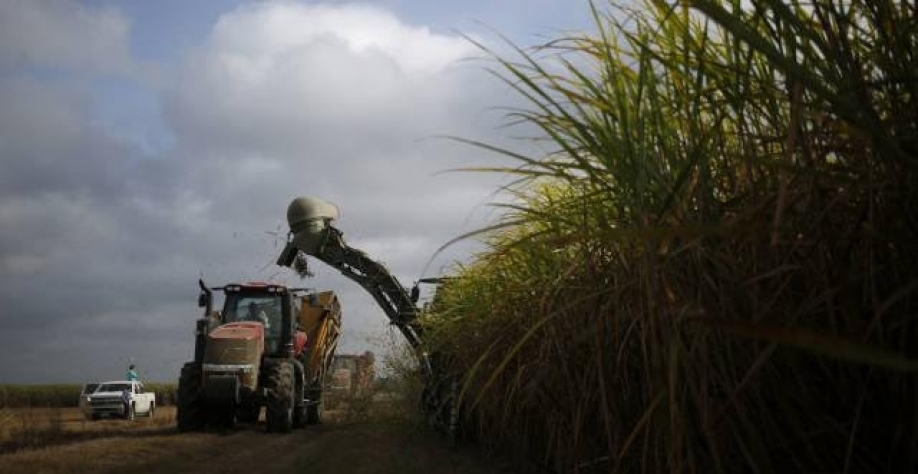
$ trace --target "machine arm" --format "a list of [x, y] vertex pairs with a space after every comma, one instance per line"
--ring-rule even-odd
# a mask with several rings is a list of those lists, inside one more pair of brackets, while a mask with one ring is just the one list
[[398, 281], [382, 264], [370, 258], [363, 252], [347, 245], [343, 240], [342, 231], [328, 225], [324, 243], [313, 256], [338, 270], [343, 274], [363, 287], [376, 301], [392, 322], [404, 335], [413, 348], [420, 346], [420, 328], [416, 325], [417, 309], [405, 289]]
[[337, 269], [343, 274], [357, 283], [370, 293], [386, 314], [390, 320], [402, 333], [412, 347], [420, 353], [421, 347], [421, 331], [416, 321], [417, 315], [417, 308], [406, 290], [392, 274], [380, 263], [368, 257], [365, 253], [346, 244], [341, 231], [331, 225], [331, 221], [337, 217], [338, 211], [333, 205], [314, 198], [298, 198], [293, 201], [288, 209], [288, 222], [290, 226], [292, 238], [287, 244], [277, 263], [288, 267], [292, 266], [299, 251], [312, 256]]
[[427, 383], [423, 397], [424, 409], [433, 420], [453, 438], [457, 431], [459, 410], [458, 379], [454, 376], [443, 376], [442, 369], [425, 351], [421, 343], [421, 328], [417, 323], [417, 287], [409, 294], [393, 275], [380, 263], [370, 258], [363, 252], [347, 245], [344, 241], [342, 232], [330, 224], [338, 217], [338, 209], [334, 205], [315, 198], [297, 198], [288, 207], [287, 218], [292, 236], [277, 261], [278, 265], [292, 267], [301, 253], [312, 256], [337, 269], [343, 274], [360, 285], [371, 294], [392, 322], [402, 333], [414, 350]]

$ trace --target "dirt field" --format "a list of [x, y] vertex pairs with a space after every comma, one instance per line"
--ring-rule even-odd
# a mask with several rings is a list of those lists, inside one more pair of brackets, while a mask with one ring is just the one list
[[387, 473], [452, 473], [485, 474], [510, 472], [494, 465], [469, 448], [449, 449], [439, 437], [404, 419], [387, 419], [352, 421], [327, 419], [325, 423], [285, 435], [264, 433], [264, 425], [243, 425], [231, 432], [180, 434], [174, 430], [174, 409], [160, 408], [153, 419], [86, 421], [77, 409], [29, 409], [0, 411], [0, 473], [143, 473], [289, 473], [334, 474]]

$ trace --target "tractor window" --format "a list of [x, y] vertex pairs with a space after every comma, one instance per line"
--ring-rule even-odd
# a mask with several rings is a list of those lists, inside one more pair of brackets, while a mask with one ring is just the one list
[[268, 331], [275, 328], [279, 330], [281, 325], [281, 313], [282, 309], [281, 296], [260, 294], [256, 295], [248, 295], [244, 294], [238, 294], [228, 295], [225, 308], [225, 322], [250, 321], [262, 322]]
[[[284, 294], [270, 293], [263, 291], [243, 291], [239, 292], [227, 292], [224, 307], [224, 322], [228, 323], [244, 321], [250, 321], [261, 322], [265, 329], [265, 352], [271, 354], [278, 353], [283, 348], [282, 339], [290, 336], [290, 329], [285, 327], [284, 318], [285, 310], [289, 311], [289, 297]], [[288, 319], [287, 324], [291, 323]]]

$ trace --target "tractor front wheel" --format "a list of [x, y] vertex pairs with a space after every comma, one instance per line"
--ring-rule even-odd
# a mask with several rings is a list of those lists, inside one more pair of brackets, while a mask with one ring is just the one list
[[177, 396], [177, 427], [180, 432], [197, 431], [203, 431], [206, 422], [201, 388], [202, 373], [200, 364], [190, 362], [185, 364], [181, 370]]

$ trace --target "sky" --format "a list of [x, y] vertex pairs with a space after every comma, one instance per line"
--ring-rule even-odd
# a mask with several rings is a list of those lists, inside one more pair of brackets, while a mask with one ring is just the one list
[[566, 31], [592, 30], [587, 0], [432, 0], [322, 1], [159, 0], [155, 2], [0, 0], [0, 383], [71, 383], [122, 378], [127, 365], [134, 362], [145, 380], [172, 381], [192, 354], [199, 277], [212, 286], [233, 282], [268, 281], [338, 292], [344, 311], [344, 332], [338, 352], [385, 351], [391, 333], [383, 313], [360, 287], [313, 259], [314, 278], [304, 280], [273, 264], [286, 237], [285, 211], [295, 196], [317, 196], [337, 204], [342, 214], [336, 224], [349, 244], [382, 261], [406, 287], [419, 278], [445, 274], [477, 248], [473, 241], [460, 243], [433, 257], [441, 245], [494, 219], [495, 191], [508, 177], [448, 170], [503, 163], [499, 157], [443, 137], [454, 136], [525, 149], [528, 145], [508, 132], [504, 108], [522, 105], [511, 89], [486, 70], [495, 67], [468, 38], [503, 51], [502, 35], [521, 46], [535, 46]]

